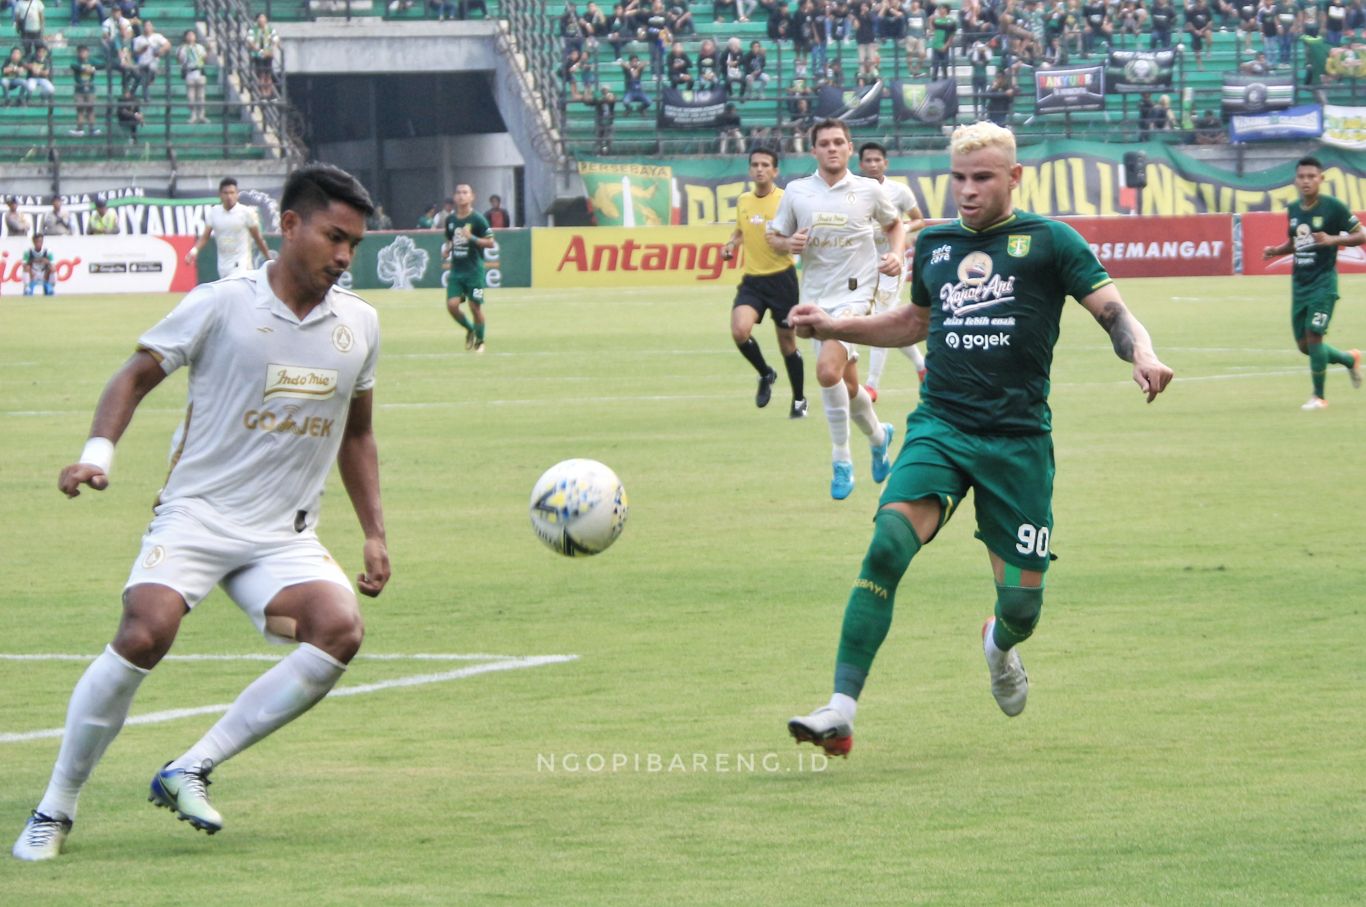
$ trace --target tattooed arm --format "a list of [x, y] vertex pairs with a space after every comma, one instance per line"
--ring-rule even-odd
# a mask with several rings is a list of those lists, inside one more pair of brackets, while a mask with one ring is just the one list
[[1149, 334], [1143, 326], [1127, 309], [1116, 286], [1110, 283], [1087, 296], [1080, 301], [1110, 336], [1113, 347], [1118, 357], [1133, 364], [1133, 378], [1143, 392], [1147, 393], [1147, 400], [1150, 404], [1165, 388], [1172, 378], [1173, 372], [1156, 357]]

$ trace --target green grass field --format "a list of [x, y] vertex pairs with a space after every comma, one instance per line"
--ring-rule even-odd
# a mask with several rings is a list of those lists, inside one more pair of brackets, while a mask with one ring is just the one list
[[[1055, 360], [1053, 390], [1058, 467], [1054, 564], [1040, 630], [1021, 650], [1033, 684], [1028, 711], [1006, 720], [990, 696], [977, 633], [995, 592], [967, 507], [914, 562], [898, 596], [898, 616], [863, 695], [853, 756], [823, 766], [786, 736], [785, 719], [826, 701], [843, 602], [869, 537], [876, 498], [864, 448], [855, 441], [857, 488], [848, 502], [828, 500], [829, 444], [808, 356], [812, 418], [791, 423], [782, 380], [767, 411], [753, 408], [753, 375], [728, 338], [729, 290], [490, 293], [488, 354], [468, 354], [435, 292], [373, 293], [385, 331], [376, 414], [394, 578], [381, 599], [365, 602], [367, 644], [340, 689], [488, 665], [492, 656], [577, 655], [575, 660], [334, 698], [217, 771], [212, 793], [228, 824], [210, 839], [144, 802], [148, 779], [216, 720], [209, 714], [126, 727], [93, 776], [62, 860], [36, 866], [0, 858], [0, 904], [848, 904], [1359, 904], [1366, 888], [1366, 804], [1363, 775], [1362, 435], [1366, 396], [1331, 372], [1328, 411], [1304, 414], [1308, 365], [1292, 345], [1284, 279], [1127, 280], [1123, 291], [1179, 377], [1159, 401], [1147, 407], [1099, 328], [1073, 304]], [[101, 385], [174, 298], [69, 297], [46, 301], [5, 297], [0, 348], [2, 654], [95, 655], [113, 634], [120, 590], [164, 472], [168, 440], [185, 400], [182, 374], [150, 396], [120, 445], [110, 490], [68, 502], [55, 490], [57, 472], [79, 452]], [[12, 738], [58, 727], [81, 661], [0, 659], [0, 842], [7, 848], [45, 785], [58, 740]], [[618, 545], [596, 559], [564, 560], [542, 547], [528, 527], [527, 498], [540, 471], [570, 455], [601, 458], [622, 476], [632, 512]], [[225, 704], [266, 666], [252, 661], [167, 661], [142, 686], [133, 715]], [[184, 623], [175, 654], [273, 654], [229, 601], [216, 592]], [[334, 475], [320, 533], [351, 574], [359, 570], [360, 536]], [[1331, 340], [1366, 347], [1366, 277], [1345, 278]], [[877, 410], [899, 426], [917, 398], [910, 364], [894, 356]], [[382, 660], [364, 656], [489, 653], [476, 661]], [[771, 328], [755, 334], [776, 361]]]

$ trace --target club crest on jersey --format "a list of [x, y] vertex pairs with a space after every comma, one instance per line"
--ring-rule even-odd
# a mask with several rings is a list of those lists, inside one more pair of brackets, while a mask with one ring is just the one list
[[354, 345], [354, 336], [350, 328], [345, 325], [338, 325], [334, 330], [332, 334], [332, 341], [336, 349], [340, 352], [344, 353], [349, 352]]
[[334, 369], [320, 369], [272, 363], [266, 366], [266, 379], [263, 401], [279, 397], [315, 400], [332, 398], [336, 393], [339, 373]]
[[1007, 252], [1011, 257], [1022, 258], [1027, 256], [1029, 252], [1031, 243], [1031, 235], [1009, 235], [1007, 242]]
[[957, 317], [1014, 300], [1013, 295], [1015, 276], [1004, 278], [994, 272], [994, 263], [987, 253], [976, 251], [965, 255], [957, 267], [958, 284], [945, 283], [941, 286], [940, 293], [942, 308]]

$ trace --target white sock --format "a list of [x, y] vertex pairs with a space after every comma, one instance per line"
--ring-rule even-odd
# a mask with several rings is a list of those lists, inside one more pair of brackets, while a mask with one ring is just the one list
[[846, 386], [843, 381], [839, 381], [834, 387], [821, 387], [822, 398], [832, 444], [832, 460], [836, 462], [842, 461], [851, 462], [852, 456], [849, 445], [850, 433], [849, 428], [850, 402]]
[[872, 400], [866, 389], [860, 386], [857, 395], [850, 400], [849, 408], [853, 421], [868, 438], [875, 447], [886, 443], [885, 434], [874, 410]]
[[901, 352], [912, 362], [917, 372], [925, 370], [925, 359], [918, 346], [914, 345], [910, 345], [901, 348]]
[[68, 708], [63, 739], [48, 787], [37, 809], [45, 815], [74, 819], [80, 790], [107, 748], [120, 731], [141, 681], [149, 672], [130, 663], [108, 646], [84, 673], [73, 690]]
[[880, 387], [880, 382], [888, 356], [888, 352], [885, 348], [875, 347], [869, 347], [869, 360], [866, 384], [876, 389]]
[[324, 697], [346, 670], [346, 665], [314, 646], [304, 643], [247, 687], [218, 722], [193, 747], [167, 767], [173, 769], [198, 768], [207, 762], [217, 766], [304, 713]]
[[852, 722], [854, 720], [857, 708], [857, 700], [845, 694], [839, 693], [834, 693], [831, 698], [828, 707], [835, 709], [839, 712], [848, 720]]
[[999, 667], [1004, 661], [1006, 657], [1006, 651], [998, 648], [994, 641], [994, 622], [992, 626], [984, 636], [984, 649], [987, 658], [992, 665]]

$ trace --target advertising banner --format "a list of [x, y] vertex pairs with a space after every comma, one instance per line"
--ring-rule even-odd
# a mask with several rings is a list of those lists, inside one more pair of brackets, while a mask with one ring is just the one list
[[[1014, 203], [1021, 208], [1048, 216], [1107, 216], [1133, 213], [1164, 216], [1279, 210], [1296, 197], [1293, 157], [1264, 170], [1238, 174], [1185, 153], [1181, 147], [1158, 142], [1130, 145], [1057, 140], [1022, 146], [1017, 153], [1023, 172]], [[631, 177], [632, 193], [651, 193], [653, 199], [672, 198], [673, 208], [668, 218], [658, 212], [659, 221], [685, 224], [734, 223], [736, 199], [748, 188], [746, 160], [742, 155], [636, 163], [588, 159], [593, 166], [669, 172], [648, 190]], [[950, 187], [948, 154], [892, 155], [887, 177], [907, 183], [926, 217], [947, 219], [957, 215]], [[1311, 151], [1325, 164], [1324, 190], [1358, 211], [1366, 207], [1366, 155], [1323, 145]], [[1123, 188], [1123, 154], [1130, 150], [1143, 150], [1148, 160], [1148, 187], [1139, 195]], [[778, 184], [814, 172], [814, 160], [808, 156], [791, 156], [783, 159]], [[622, 190], [620, 177], [606, 200], [619, 208]], [[600, 225], [622, 223], [612, 219], [594, 202]]]
[[[184, 256], [194, 242], [193, 237], [107, 236], [54, 236], [44, 238], [44, 247], [52, 251], [57, 294], [90, 294], [184, 292], [195, 286], [194, 268], [183, 264]], [[0, 293], [6, 296], [22, 295], [24, 283], [23, 255], [32, 245], [32, 238], [6, 237], [0, 241]]]
[[1359, 151], [1366, 150], [1366, 107], [1327, 105], [1323, 107], [1324, 120], [1322, 141], [1333, 146]]
[[[105, 198], [118, 219], [118, 233], [122, 235], [197, 235], [203, 231], [207, 209], [219, 204], [218, 197], [174, 198], [157, 197], [141, 187], [116, 187], [96, 193], [62, 194], [64, 212], [74, 215], [81, 233], [87, 233], [89, 220], [94, 211], [96, 195]], [[279, 213], [274, 194], [259, 189], [239, 186], [239, 203], [255, 209], [263, 232], [279, 232]], [[26, 212], [37, 229], [41, 230], [43, 216], [51, 210], [52, 195], [19, 196], [19, 210]], [[6, 235], [5, 225], [0, 220], [0, 236]]]
[[1237, 142], [1290, 140], [1316, 138], [1322, 134], [1324, 126], [1323, 109], [1317, 105], [1302, 105], [1284, 110], [1255, 114], [1240, 114], [1231, 116], [1229, 130], [1230, 141]]
[[661, 103], [658, 108], [657, 125], [661, 128], [716, 128], [721, 124], [727, 101], [727, 95], [724, 87], [711, 90], [681, 90], [671, 87], [663, 87], [661, 94]]
[[537, 228], [532, 240], [532, 285], [539, 288], [707, 285], [738, 283], [740, 256], [728, 262], [722, 258], [722, 248], [734, 228], [728, 224], [704, 227], [618, 228]]
[[1172, 84], [1175, 50], [1149, 51], [1120, 51], [1109, 52], [1105, 81], [1106, 90], [1111, 93], [1134, 93], [1170, 91]]
[[1071, 111], [1095, 111], [1104, 109], [1105, 73], [1103, 66], [1082, 66], [1037, 71], [1035, 75], [1036, 97], [1036, 113], [1063, 113]]
[[945, 79], [927, 83], [896, 80], [891, 83], [894, 119], [897, 123], [909, 120], [932, 125], [942, 123], [957, 116], [958, 109], [957, 84], [955, 80]]
[[[445, 287], [447, 272], [442, 268], [441, 247], [445, 239], [444, 232], [438, 231], [372, 231], [367, 233], [357, 249], [350, 268], [337, 283], [344, 288], [359, 291], [370, 289], [435, 289]], [[526, 229], [494, 230], [496, 245], [484, 251], [485, 279], [489, 289], [508, 286], [525, 287], [530, 285], [530, 231]], [[218, 280], [216, 249], [212, 239], [198, 258], [198, 283]], [[279, 235], [268, 235], [264, 238], [272, 249], [278, 248]], [[263, 262], [258, 252], [253, 263], [258, 267]]]
[[877, 125], [879, 121], [879, 114], [883, 83], [880, 79], [863, 88], [844, 89], [832, 86], [824, 86], [818, 90], [813, 112], [817, 119], [832, 118], [841, 120], [851, 127]]
[[[1264, 274], [1290, 276], [1293, 269], [1293, 253], [1267, 260], [1261, 254], [1266, 247], [1279, 245], [1288, 239], [1288, 215], [1283, 211], [1252, 213], [1242, 216], [1243, 273], [1253, 275]], [[1337, 265], [1339, 274], [1366, 274], [1366, 246], [1338, 249]], [[1358, 218], [1366, 218], [1366, 214], [1357, 205]]]
[[1289, 108], [1294, 104], [1295, 78], [1294, 74], [1278, 75], [1261, 75], [1257, 76], [1228, 73], [1223, 76], [1222, 99], [1222, 108], [1225, 115], [1261, 112]]
[[1233, 216], [1225, 214], [1175, 217], [1062, 218], [1085, 238], [1111, 276], [1116, 278], [1170, 276], [1216, 276], [1233, 274]]

